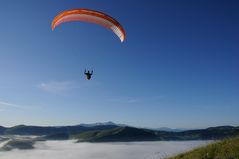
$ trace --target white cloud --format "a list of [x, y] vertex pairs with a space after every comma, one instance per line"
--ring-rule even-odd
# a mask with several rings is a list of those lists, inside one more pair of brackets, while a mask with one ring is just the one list
[[182, 142], [172, 141], [166, 142], [168, 141], [154, 142], [145, 142], [113, 143], [76, 143], [73, 141], [47, 141], [45, 142], [38, 142], [34, 145], [36, 149], [32, 150], [16, 150], [5, 152], [0, 152], [1, 159], [40, 159], [44, 158], [49, 159], [77, 159], [81, 158], [86, 159], [151, 159], [155, 158], [160, 159], [166, 158], [183, 152], [188, 151], [201, 146], [206, 145], [210, 143], [209, 141], [188, 141]]
[[10, 108], [8, 107], [13, 108], [22, 109], [23, 107], [19, 105], [13, 104], [8, 102], [2, 101], [0, 101], [0, 109], [1, 107], [0, 111], [3, 110], [5, 109], [3, 108]]
[[136, 103], [140, 102], [140, 100], [135, 98], [113, 98], [108, 100], [111, 102], [124, 103], [130, 103], [128, 104]]
[[155, 102], [160, 100], [164, 98], [165, 98], [165, 96], [159, 95], [158, 96], [146, 97], [137, 97], [133, 98], [129, 97], [123, 97], [113, 98], [109, 99], [110, 102], [125, 103], [133, 104], [134, 103], [151, 102], [149, 101], [154, 102]]
[[59, 93], [67, 91], [74, 89], [80, 88], [79, 84], [75, 83], [77, 82], [69, 81], [49, 81], [51, 82], [47, 82], [39, 84], [38, 87], [39, 88], [42, 90], [53, 93]]
[[2, 112], [10, 109], [14, 109], [17, 110], [15, 109], [20, 110], [33, 110], [35, 107], [27, 105], [21, 105], [17, 104], [4, 101], [1, 101], [0, 99], [0, 112]]

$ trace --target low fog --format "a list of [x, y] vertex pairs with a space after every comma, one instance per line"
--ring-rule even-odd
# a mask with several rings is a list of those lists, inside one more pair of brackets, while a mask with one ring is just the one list
[[[209, 143], [209, 141], [197, 141], [175, 142], [140, 142], [118, 143], [77, 143], [71, 140], [69, 141], [52, 141], [38, 142], [34, 145], [35, 149], [31, 150], [15, 150], [3, 152], [0, 152], [0, 158], [3, 159], [80, 159], [78, 158], [87, 159], [161, 159], [183, 152], [205, 145]], [[0, 147], [4, 143], [0, 141]]]

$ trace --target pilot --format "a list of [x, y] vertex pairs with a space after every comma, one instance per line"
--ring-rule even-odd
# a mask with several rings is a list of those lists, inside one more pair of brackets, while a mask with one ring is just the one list
[[92, 69], [91, 74], [89, 70], [86, 72], [86, 69], [84, 73], [86, 75], [86, 79], [89, 80], [90, 80], [92, 75], [93, 75], [93, 71]]

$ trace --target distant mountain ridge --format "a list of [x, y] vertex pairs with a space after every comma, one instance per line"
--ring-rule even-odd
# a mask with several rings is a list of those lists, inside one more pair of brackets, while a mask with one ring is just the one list
[[0, 134], [3, 134], [7, 128], [0, 126]]
[[108, 125], [117, 126], [126, 126], [128, 125], [121, 124], [117, 124], [111, 121], [107, 121], [109, 122], [100, 122], [88, 124], [80, 124], [80, 126], [88, 127], [103, 126], [110, 126]]
[[44, 140], [59, 140], [76, 139], [80, 142], [84, 141], [85, 142], [93, 142], [126, 141], [151, 141], [174, 140], [207, 140], [222, 139], [228, 137], [239, 135], [239, 127], [227, 126], [212, 127], [204, 129], [193, 130], [181, 131], [177, 132], [173, 131], [167, 131], [155, 130], [143, 128], [138, 128], [127, 126], [120, 124], [116, 124], [112, 122], [105, 122], [107, 123], [82, 124], [74, 126], [64, 126], [52, 127], [48, 126], [44, 127], [38, 126], [32, 126], [20, 125], [8, 128], [0, 126], [0, 135], [26, 135], [41, 136], [40, 138]]
[[188, 130], [189, 129], [185, 129], [181, 128], [176, 129], [165, 127], [159, 127], [161, 128], [152, 129], [155, 130], [163, 131], [174, 132], [180, 132]]
[[160, 141], [181, 140], [211, 140], [222, 139], [228, 137], [236, 136], [239, 135], [239, 127], [237, 127], [219, 126], [221, 127], [213, 127], [205, 129], [195, 130], [191, 130], [180, 132], [155, 131], [153, 130], [146, 129], [142, 129], [130, 127], [119, 127], [114, 129], [97, 131], [89, 131], [81, 134], [76, 137], [80, 140], [78, 141], [97, 142], [118, 141], [118, 142], [125, 141]]
[[142, 129], [130, 127], [125, 126], [127, 127], [119, 127], [112, 129], [108, 130], [96, 131], [91, 131], [79, 134], [79, 135], [75, 137], [80, 140], [77, 141], [82, 142], [83, 140], [83, 142], [87, 141], [88, 142], [113, 142], [118, 141], [122, 142], [133, 141], [152, 141], [157, 139], [157, 135], [153, 131], [145, 129]]
[[50, 126], [43, 127], [41, 126], [33, 126], [20, 125], [16, 126], [8, 128], [4, 128], [1, 134], [4, 135], [33, 135], [37, 136], [48, 135], [58, 133], [63, 133], [76, 134], [87, 131], [100, 130], [105, 130], [114, 128], [119, 126], [111, 125], [104, 125], [88, 127], [79, 125], [73, 126], [56, 126], [58, 127]]
[[113, 128], [123, 126], [127, 126], [123, 124], [117, 124], [110, 121], [108, 122], [101, 122], [89, 124], [82, 124], [71, 126], [37, 126], [19, 125], [15, 126], [7, 128], [7, 127], [0, 126], [0, 135], [42, 135], [47, 135], [57, 133], [62, 133], [67, 132], [71, 134], [75, 134], [87, 131], [98, 130], [112, 129]]

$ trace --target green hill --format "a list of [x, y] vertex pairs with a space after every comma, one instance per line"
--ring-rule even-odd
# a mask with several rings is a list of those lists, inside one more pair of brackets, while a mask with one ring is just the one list
[[86, 131], [88, 132], [79, 133], [81, 134], [71, 136], [71, 138], [75, 138], [79, 140], [79, 141], [90, 142], [106, 142], [117, 141], [121, 142], [128, 141], [157, 141], [184, 140], [216, 140], [234, 136], [239, 135], [239, 128], [237, 127], [226, 126], [222, 126], [220, 127], [214, 127], [205, 129], [197, 130], [192, 130], [180, 132], [175, 132], [157, 131], [145, 129], [141, 129], [132, 127], [120, 127], [108, 130]]
[[40, 139], [45, 140], [66, 140], [70, 139], [70, 135], [67, 133], [56, 133], [54, 134], [47, 135], [39, 138], [38, 139], [42, 140]]
[[5, 130], [7, 129], [7, 128], [0, 126], [0, 135], [3, 135]]
[[0, 127], [0, 135], [28, 135], [41, 136], [43, 140], [56, 140], [79, 139], [79, 141], [100, 142], [117, 141], [121, 142], [126, 141], [169, 141], [176, 140], [180, 141], [185, 140], [217, 140], [230, 137], [239, 135], [239, 127], [227, 126], [212, 127], [205, 129], [191, 130], [179, 132], [172, 132], [153, 130], [140, 128], [130, 127], [126, 126], [122, 127], [115, 125], [95, 125], [91, 126], [87, 125], [65, 126], [57, 127], [48, 127], [32, 126], [21, 125], [17, 126], [8, 128]]
[[140, 129], [131, 127], [121, 127], [117, 128], [109, 130], [95, 131], [91, 131], [79, 134], [80, 135], [78, 135], [74, 137], [79, 139], [77, 140], [80, 142], [114, 142], [118, 141], [122, 142], [127, 141], [150, 141], [155, 140], [157, 139], [157, 135], [152, 131], [144, 129]]
[[160, 140], [216, 140], [234, 136], [239, 135], [239, 127], [227, 126], [220, 126], [218, 127], [211, 127], [206, 129], [192, 130], [185, 131], [181, 132], [165, 132], [161, 131], [157, 132], [158, 137], [159, 135]]
[[[49, 135], [63, 133], [74, 134], [78, 134], [82, 132], [88, 131], [99, 130], [104, 130], [111, 129], [117, 127], [116, 125], [103, 125], [88, 127], [83, 126], [79, 125], [73, 126], [67, 126], [55, 127], [47, 126], [49, 127], [33, 126], [20, 125], [16, 126], [9, 128], [2, 129], [4, 135], [34, 135], [36, 136]], [[1, 133], [1, 128], [0, 131]]]
[[223, 140], [213, 144], [211, 144], [205, 147], [196, 149], [190, 152], [178, 155], [178, 156], [170, 158], [168, 159], [239, 159], [239, 137], [233, 137], [235, 138], [225, 139]]

